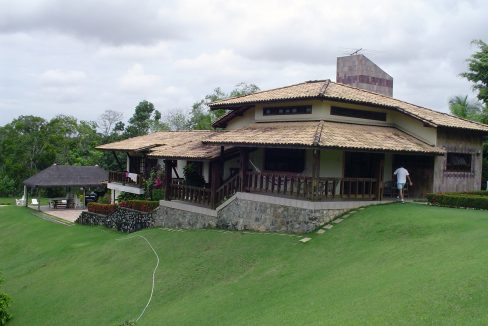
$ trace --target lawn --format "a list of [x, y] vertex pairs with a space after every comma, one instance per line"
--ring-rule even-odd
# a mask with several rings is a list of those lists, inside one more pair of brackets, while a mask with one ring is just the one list
[[[417, 204], [393, 204], [368, 208], [358, 212], [322, 235], [313, 234], [310, 243], [300, 244], [297, 237], [211, 230], [175, 231], [152, 229], [134, 233], [148, 238], [160, 257], [153, 300], [138, 325], [286, 325], [309, 324], [344, 325], [451, 325], [488, 324], [488, 212], [434, 207]], [[12, 325], [116, 325], [124, 320], [135, 319], [144, 307], [150, 293], [152, 271], [155, 265], [155, 256], [144, 240], [138, 237], [122, 241], [127, 235], [96, 227], [59, 225], [37, 218], [26, 208], [0, 207], [0, 268], [5, 279], [5, 289], [14, 299]]]
[[[23, 196], [18, 196], [20, 197], [0, 197], [0, 205], [15, 205], [16, 203], [15, 199], [19, 199]], [[47, 198], [42, 198], [40, 199], [41, 205], [48, 205], [49, 203], [49, 199]], [[31, 204], [31, 196], [29, 196], [29, 204]], [[33, 197], [36, 198], [38, 197]]]

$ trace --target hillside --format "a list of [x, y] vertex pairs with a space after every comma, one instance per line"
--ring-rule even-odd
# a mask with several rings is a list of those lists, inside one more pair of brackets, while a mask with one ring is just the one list
[[[277, 325], [320, 324], [356, 325], [361, 324], [443, 324], [488, 324], [488, 291], [488, 212], [432, 207], [414, 204], [369, 207], [358, 212], [322, 235], [313, 234], [310, 243], [300, 244], [297, 236], [207, 230], [179, 231], [152, 229], [134, 233], [143, 236], [152, 244], [160, 258], [153, 299], [138, 325], [226, 325], [273, 324]], [[137, 237], [121, 241], [116, 240], [130, 236], [101, 228], [59, 225], [37, 218], [26, 208], [0, 207], [0, 269], [5, 279], [5, 289], [14, 299], [12, 325], [115, 325], [138, 316], [144, 307], [151, 291], [151, 276], [157, 260], [145, 240]]]

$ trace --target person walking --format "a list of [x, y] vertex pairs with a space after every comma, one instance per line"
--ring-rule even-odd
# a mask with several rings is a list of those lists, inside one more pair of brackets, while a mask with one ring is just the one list
[[398, 198], [402, 201], [400, 202], [404, 203], [404, 194], [403, 190], [408, 179], [408, 181], [410, 186], [414, 185], [413, 184], [410, 178], [408, 170], [401, 166], [394, 171], [394, 175], [396, 176], [397, 180], [397, 188], [399, 191], [399, 196]]

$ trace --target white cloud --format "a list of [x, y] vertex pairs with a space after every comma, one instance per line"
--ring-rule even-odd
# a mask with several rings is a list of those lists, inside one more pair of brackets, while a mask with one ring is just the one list
[[134, 92], [147, 92], [159, 86], [161, 78], [157, 75], [151, 74], [146, 74], [142, 65], [137, 63], [130, 67], [126, 73], [120, 78], [119, 83], [123, 91]]
[[51, 69], [53, 70], [48, 70], [43, 72], [40, 77], [41, 83], [45, 86], [50, 87], [54, 86], [58, 87], [77, 86], [81, 84], [86, 79], [86, 75], [83, 71], [71, 70]]
[[130, 117], [135, 106], [143, 99], [152, 100], [161, 112], [177, 108], [187, 108], [217, 87], [229, 90], [242, 81], [256, 84], [264, 89], [315, 79], [335, 78], [336, 57], [351, 53], [354, 49], [365, 48], [363, 53], [394, 77], [394, 94], [402, 99], [437, 109], [447, 110], [447, 99], [452, 95], [472, 94], [470, 83], [458, 75], [467, 69], [465, 59], [477, 49], [469, 45], [472, 39], [488, 39], [488, 2], [481, 0], [415, 0], [404, 2], [381, 0], [374, 3], [362, 0], [344, 2], [328, 0], [293, 1], [289, 0], [230, 1], [222, 0], [197, 1], [191, 0], [88, 0], [79, 2], [55, 0], [0, 0], [0, 60], [0, 126], [20, 114], [36, 114], [48, 117], [60, 112], [70, 112], [84, 119], [93, 119], [106, 109], [123, 111], [125, 117]]

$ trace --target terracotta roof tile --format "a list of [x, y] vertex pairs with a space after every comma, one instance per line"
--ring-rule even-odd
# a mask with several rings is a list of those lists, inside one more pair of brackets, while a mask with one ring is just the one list
[[284, 145], [310, 147], [315, 146], [323, 148], [341, 148], [348, 149], [422, 153], [439, 154], [445, 153], [443, 149], [427, 144], [393, 127], [375, 126], [333, 122], [287, 122], [257, 123], [240, 129], [229, 131], [224, 131], [202, 142], [207, 144], [222, 145], [259, 145], [280, 146]]
[[404, 113], [417, 118], [425, 122], [435, 126], [459, 128], [488, 132], [488, 126], [483, 124], [474, 122], [412, 104], [380, 94], [364, 90], [347, 85], [332, 82], [328, 80], [323, 80], [319, 81], [312, 81], [280, 88], [260, 92], [248, 95], [215, 102], [209, 106], [214, 109], [238, 107], [247, 104], [247, 105], [260, 103], [291, 100], [306, 99], [324, 99], [356, 103], [390, 108]]
[[204, 143], [211, 144], [262, 144], [285, 145], [310, 146], [314, 145], [314, 140], [318, 124], [315, 120], [308, 122], [292, 122], [270, 123], [256, 123], [240, 129], [229, 131], [223, 131], [209, 139], [203, 141]]
[[103, 145], [97, 147], [97, 149], [119, 151], [147, 151], [148, 156], [164, 158], [199, 159], [210, 159], [220, 155], [220, 148], [215, 146], [206, 145], [202, 143], [202, 139], [208, 139], [218, 132], [212, 131], [187, 131], [169, 132], [158, 132], [148, 135], [136, 137], [121, 141]]

